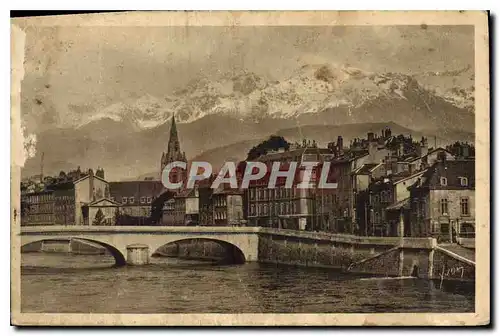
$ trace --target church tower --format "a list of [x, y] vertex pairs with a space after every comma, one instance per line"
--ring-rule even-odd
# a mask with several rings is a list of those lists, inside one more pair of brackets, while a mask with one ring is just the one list
[[[181, 152], [180, 146], [175, 119], [175, 116], [172, 116], [172, 122], [170, 132], [170, 136], [166, 153], [163, 151], [161, 161], [160, 179], [161, 179], [162, 173], [166, 165], [175, 161], [187, 162], [186, 157], [184, 152]], [[170, 181], [174, 182], [184, 181], [186, 175], [186, 171], [182, 169], [176, 169], [174, 168], [171, 173]]]

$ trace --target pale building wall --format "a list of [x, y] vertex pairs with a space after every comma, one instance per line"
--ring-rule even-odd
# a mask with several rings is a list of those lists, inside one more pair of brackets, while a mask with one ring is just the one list
[[[475, 191], [468, 189], [463, 189], [461, 190], [432, 190], [430, 194], [430, 216], [432, 220], [436, 220], [442, 216], [440, 203], [441, 199], [448, 199], [448, 214], [451, 220], [463, 220], [467, 221], [475, 219]], [[461, 197], [467, 197], [469, 202], [469, 216], [462, 216], [461, 211]]]
[[398, 202], [410, 197], [410, 192], [408, 189], [408, 187], [414, 184], [423, 174], [418, 174], [414, 176], [396, 184], [394, 198], [394, 202]]
[[75, 184], [75, 225], [83, 225], [83, 217], [81, 208], [83, 204], [89, 202], [89, 190], [90, 186], [89, 183], [89, 179], [85, 179]]
[[227, 217], [228, 223], [237, 222], [243, 220], [243, 205], [242, 196], [240, 195], [228, 195], [227, 198]]
[[[82, 211], [81, 207], [86, 203], [90, 203], [96, 199], [104, 197], [105, 190], [108, 183], [97, 178], [93, 177], [93, 190], [91, 194], [90, 189], [91, 182], [92, 176], [76, 183], [75, 184], [75, 225], [83, 225], [83, 218]], [[89, 218], [92, 218], [89, 214]]]
[[198, 214], [199, 212], [199, 198], [197, 197], [188, 197], [190, 198], [186, 198], [185, 202], [186, 210], [186, 214]]

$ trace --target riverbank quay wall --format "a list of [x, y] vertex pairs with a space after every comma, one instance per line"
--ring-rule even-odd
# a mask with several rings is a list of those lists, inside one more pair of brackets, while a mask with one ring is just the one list
[[421, 278], [468, 281], [475, 279], [475, 262], [462, 257], [438, 246], [434, 238], [386, 237], [364, 237], [349, 235], [262, 228], [259, 232], [259, 261], [264, 263], [333, 268], [349, 272], [391, 277], [404, 276], [417, 276]]
[[223, 245], [232, 255], [241, 256], [240, 261], [245, 262], [254, 261], [290, 265], [336, 268], [346, 271], [384, 276], [410, 276], [415, 275], [422, 278], [440, 279], [471, 280], [475, 279], [475, 262], [437, 245], [434, 238], [364, 237], [350, 235], [256, 227], [167, 227], [69, 226], [23, 227], [20, 233], [22, 246], [44, 240], [76, 240], [102, 246], [108, 250], [115, 258], [117, 265], [127, 264], [127, 257], [131, 252], [128, 247], [142, 245], [141, 254], [150, 256], [161, 247], [170, 243], [200, 239], [213, 241]]

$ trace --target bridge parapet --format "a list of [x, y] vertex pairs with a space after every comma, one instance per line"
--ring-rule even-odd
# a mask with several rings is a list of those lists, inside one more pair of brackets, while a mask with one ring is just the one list
[[[227, 248], [233, 256], [238, 255], [238, 260], [253, 261], [258, 261], [258, 233], [261, 228], [253, 227], [177, 227], [143, 226], [139, 227], [115, 226], [41, 226], [37, 227], [22, 227], [20, 234], [22, 246], [38, 241], [56, 238], [61, 239], [71, 239], [76, 238], [98, 244], [105, 247], [115, 258], [117, 265], [123, 265], [127, 260], [127, 256], [139, 253], [136, 248], [134, 253], [128, 251], [127, 246], [133, 246], [144, 245], [148, 247], [148, 253], [153, 253], [160, 247], [173, 242], [192, 239], [203, 239], [216, 241]], [[143, 253], [147, 249], [141, 249]]]

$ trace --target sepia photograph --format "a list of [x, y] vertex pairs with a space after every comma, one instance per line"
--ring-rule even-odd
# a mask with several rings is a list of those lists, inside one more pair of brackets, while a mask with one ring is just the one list
[[428, 325], [482, 325], [490, 323], [490, 224], [488, 14], [483, 12], [137, 12], [11, 18], [11, 261], [12, 323], [16, 325]]

